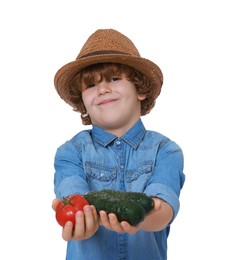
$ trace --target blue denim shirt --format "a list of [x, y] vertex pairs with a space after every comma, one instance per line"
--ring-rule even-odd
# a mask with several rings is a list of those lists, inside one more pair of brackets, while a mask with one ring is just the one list
[[[151, 196], [155, 196], [164, 200], [172, 207], [175, 218], [179, 210], [179, 195], [185, 179], [183, 172], [183, 155], [181, 149], [177, 144], [166, 137], [156, 132], [146, 130], [140, 118], [139, 121], [125, 134], [119, 138], [111, 134], [96, 126], [93, 126], [92, 130], [84, 130], [58, 148], [55, 158], [55, 174], [54, 179], [55, 189], [55, 193], [58, 198], [77, 193], [84, 194], [92, 190], [112, 189], [117, 190], [143, 192]], [[133, 235], [125, 233], [118, 233], [110, 231], [101, 226], [97, 232], [89, 239], [82, 241], [68, 241], [66, 260], [73, 260], [80, 259], [89, 260], [93, 259], [106, 260], [137, 260], [141, 259], [148, 260], [163, 260], [167, 259], [167, 239], [169, 232], [170, 224], [166, 228], [158, 232], [151, 232], [139, 231]]]

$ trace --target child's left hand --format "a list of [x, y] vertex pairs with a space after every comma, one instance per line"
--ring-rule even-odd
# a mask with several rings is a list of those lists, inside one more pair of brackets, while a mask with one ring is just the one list
[[137, 231], [141, 229], [141, 223], [135, 226], [131, 226], [128, 222], [125, 221], [119, 222], [116, 215], [112, 213], [108, 214], [104, 211], [100, 211], [99, 216], [100, 214], [100, 225], [101, 225], [110, 230], [113, 231], [120, 233], [125, 232], [132, 234], [136, 233]]

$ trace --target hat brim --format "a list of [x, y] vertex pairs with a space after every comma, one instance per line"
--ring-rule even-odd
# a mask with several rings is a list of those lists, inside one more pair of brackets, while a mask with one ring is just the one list
[[68, 87], [71, 80], [78, 72], [87, 67], [94, 64], [103, 63], [116, 63], [130, 66], [140, 72], [144, 75], [153, 83], [154, 91], [154, 98], [156, 99], [160, 93], [163, 82], [163, 75], [160, 69], [156, 64], [149, 60], [144, 58], [120, 54], [105, 54], [103, 55], [97, 55], [84, 58], [78, 59], [69, 63], [68, 63], [58, 70], [54, 78], [54, 84], [58, 93], [62, 99], [69, 103], [67, 92]]

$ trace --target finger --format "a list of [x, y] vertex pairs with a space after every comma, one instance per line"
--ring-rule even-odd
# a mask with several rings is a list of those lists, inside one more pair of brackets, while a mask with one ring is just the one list
[[99, 212], [101, 224], [106, 228], [110, 230], [112, 230], [108, 216], [106, 212], [102, 210], [102, 211]]
[[139, 230], [139, 226], [138, 228], [139, 225], [135, 226], [131, 226], [128, 222], [124, 221], [123, 221], [120, 223], [124, 231], [130, 233], [130, 234], [134, 234]]
[[96, 223], [97, 221], [98, 223], [99, 216], [95, 207], [96, 206], [90, 205], [92, 212]]
[[99, 225], [99, 215], [95, 207], [96, 206], [90, 205], [91, 210], [94, 221], [95, 224]]
[[59, 199], [55, 198], [52, 202], [52, 209], [55, 210], [56, 210], [56, 208], [60, 201]]
[[82, 211], [78, 211], [76, 214], [76, 221], [73, 237], [76, 240], [80, 240], [84, 239], [85, 229], [84, 213]]
[[94, 217], [94, 215], [92, 209], [89, 205], [86, 205], [83, 210], [84, 210], [85, 217], [85, 221], [86, 231], [87, 233], [91, 233], [95, 228], [96, 223]]
[[66, 241], [68, 241], [72, 239], [73, 227], [73, 223], [71, 221], [67, 221], [69, 222], [66, 222], [64, 227], [62, 231], [62, 238]]
[[155, 211], [160, 210], [161, 206], [161, 200], [157, 198], [153, 198], [154, 202], [154, 209]]
[[125, 221], [123, 221], [120, 223], [123, 229], [127, 232], [129, 232], [130, 231], [132, 226], [127, 222]]
[[110, 224], [113, 230], [120, 233], [123, 232], [124, 232], [124, 231], [119, 221], [118, 220], [116, 215], [112, 213], [111, 212], [108, 216], [109, 218]]

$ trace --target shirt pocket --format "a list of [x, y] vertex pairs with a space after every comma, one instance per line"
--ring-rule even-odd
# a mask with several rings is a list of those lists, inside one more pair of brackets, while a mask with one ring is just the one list
[[128, 170], [126, 173], [126, 181], [130, 190], [136, 190], [142, 192], [145, 188], [146, 185], [148, 181], [152, 175], [153, 171], [153, 167], [154, 165], [152, 160], [146, 160], [148, 161], [143, 161], [137, 164], [135, 169]]
[[112, 189], [115, 187], [115, 183], [117, 175], [117, 170], [115, 167], [111, 167], [107, 165], [103, 164], [99, 162], [95, 162], [87, 161], [89, 162], [85, 162], [85, 171], [90, 189], [95, 190], [108, 189]]

